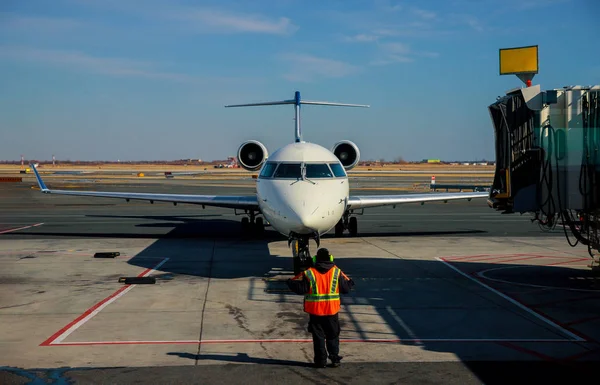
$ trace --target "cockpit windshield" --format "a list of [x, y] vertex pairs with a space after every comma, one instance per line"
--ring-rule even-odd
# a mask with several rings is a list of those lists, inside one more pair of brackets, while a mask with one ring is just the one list
[[261, 178], [290, 179], [302, 179], [303, 167], [305, 168], [305, 178], [310, 179], [337, 178], [346, 176], [343, 166], [337, 163], [284, 163], [268, 162], [263, 168], [259, 176]]
[[327, 164], [306, 164], [306, 178], [310, 179], [317, 178], [332, 178], [333, 174]]
[[274, 178], [284, 178], [289, 179], [287, 178], [296, 179], [301, 178], [301, 163], [281, 163], [277, 169], [275, 173]]
[[268, 178], [272, 177], [274, 173], [277, 166], [277, 163], [273, 162], [267, 162], [264, 166], [260, 174], [260, 177], [266, 177]]
[[335, 176], [336, 177], [345, 177], [347, 176], [344, 169], [342, 165], [338, 163], [330, 163], [329, 165]]

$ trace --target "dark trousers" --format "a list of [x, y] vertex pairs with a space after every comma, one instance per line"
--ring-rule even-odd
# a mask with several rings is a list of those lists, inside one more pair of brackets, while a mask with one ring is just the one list
[[339, 343], [340, 327], [338, 314], [325, 316], [318, 316], [309, 314], [310, 318], [309, 320], [308, 331], [312, 333], [314, 352], [314, 362], [317, 364], [326, 364], [328, 356], [333, 362], [339, 362]]

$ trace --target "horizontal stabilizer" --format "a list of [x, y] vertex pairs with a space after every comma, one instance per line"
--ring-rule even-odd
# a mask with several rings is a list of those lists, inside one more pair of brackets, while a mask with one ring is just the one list
[[[300, 100], [297, 104], [302, 106], [303, 104], [310, 105], [338, 106], [351, 107], [371, 107], [368, 105], [356, 104], [338, 103], [334, 102], [318, 101], [314, 101]], [[296, 102], [295, 100], [283, 100], [281, 101], [277, 101], [256, 103], [244, 104], [230, 105], [226, 105], [225, 108], [232, 107], [237, 107], [258, 106], [262, 106], [283, 105], [296, 104]]]
[[322, 101], [312, 101], [302, 100], [299, 91], [295, 91], [294, 99], [277, 101], [241, 104], [227, 105], [224, 107], [238, 107], [261, 106], [286, 105], [294, 105], [295, 111], [295, 142], [302, 142], [302, 137], [300, 125], [300, 106], [304, 104], [305, 105], [339, 106], [346, 107], [370, 107], [369, 105], [341, 103]]
[[284, 100], [282, 101], [265, 102], [259, 103], [242, 104], [234, 105], [227, 105], [225, 106], [226, 108], [231, 107], [236, 107], [257, 106], [262, 106], [279, 105], [296, 104], [295, 100]]
[[333, 102], [317, 101], [301, 101], [300, 105], [301, 104], [317, 105], [336, 106], [357, 107], [363, 107], [367, 108], [371, 106], [367, 105], [357, 104], [337, 103]]

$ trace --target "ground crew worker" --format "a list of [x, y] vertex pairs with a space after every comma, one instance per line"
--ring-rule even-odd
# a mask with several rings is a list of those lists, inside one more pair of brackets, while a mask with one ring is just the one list
[[338, 367], [342, 358], [339, 354], [339, 342], [340, 328], [338, 314], [340, 307], [340, 294], [349, 293], [354, 284], [333, 262], [333, 257], [326, 248], [320, 248], [313, 260], [313, 266], [287, 281], [289, 289], [298, 294], [304, 294], [304, 311], [308, 313], [310, 318], [308, 328], [312, 335], [314, 351], [314, 361], [315, 367], [323, 368], [327, 366], [327, 357], [331, 360], [334, 367]]

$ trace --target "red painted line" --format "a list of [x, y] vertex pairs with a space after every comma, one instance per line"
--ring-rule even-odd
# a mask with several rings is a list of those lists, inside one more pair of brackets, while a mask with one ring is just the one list
[[591, 258], [583, 258], [579, 259], [572, 259], [568, 261], [558, 262], [550, 264], [546, 264], [543, 266], [554, 266], [559, 265], [566, 264], [574, 262], [587, 261], [591, 261]]
[[596, 352], [600, 351], [600, 348], [594, 348], [596, 349], [587, 350], [583, 352], [572, 355], [564, 358], [564, 360], [569, 361], [573, 361], [581, 358]]
[[26, 229], [40, 226], [44, 224], [45, 223], [39, 223], [35, 224], [22, 227], [16, 228], [0, 231], [0, 234], [10, 233], [13, 232]]
[[531, 307], [536, 307], [534, 308], [552, 306], [563, 303], [567, 302], [570, 303], [578, 301], [583, 301], [587, 300], [600, 299], [600, 296], [596, 295], [592, 296], [582, 297], [570, 298], [544, 302], [536, 304], [528, 305]]
[[115, 297], [129, 287], [131, 285], [125, 285], [112, 294], [96, 304], [87, 310], [82, 314], [70, 323], [55, 333], [49, 338], [45, 341], [40, 344], [40, 346], [48, 346], [52, 344], [52, 342], [78, 322], [85, 318], [89, 315], [95, 310], [111, 299]]
[[545, 361], [552, 362], [556, 362], [560, 361], [559, 359], [528, 349], [514, 344], [509, 342], [498, 342], [499, 345], [507, 347], [520, 352], [525, 353], [530, 355], [541, 359]]
[[594, 317], [589, 317], [571, 321], [570, 322], [566, 322], [565, 325], [569, 325], [570, 326], [572, 325], [584, 323], [600, 319], [600, 316], [592, 316]]
[[[461, 261], [470, 262], [489, 261], [498, 259], [499, 260], [503, 260], [504, 258], [519, 257], [546, 258], [554, 259], [558, 259], [571, 258], [569, 257], [553, 255], [541, 255], [529, 253], [516, 253], [514, 254], [485, 254], [464, 256], [454, 257], [453, 256], [440, 258], [448, 262]], [[478, 259], [472, 259], [474, 258], [480, 258]]]
[[[582, 339], [587, 342], [597, 342], [597, 341], [577, 331], [552, 317], [541, 311], [536, 307], [534, 311], [533, 305], [529, 305], [518, 299], [514, 296], [508, 295], [505, 291], [500, 289], [496, 287], [493, 289], [500, 293], [501, 293], [508, 298], [510, 298], [521, 306], [534, 314], [541, 316], [552, 322], [565, 330]], [[471, 278], [484, 284], [478, 277]]]
[[[129, 288], [132, 284], [127, 284], [120, 288], [110, 295], [94, 305], [79, 316], [74, 320], [59, 330], [46, 340], [39, 345], [42, 346], [48, 346], [52, 345], [54, 341], [73, 326], [87, 317], [97, 309], [112, 299], [116, 297]], [[155, 268], [148, 268], [141, 273], [136, 276], [138, 277], [143, 277]]]
[[592, 342], [599, 343], [596, 340], [568, 326], [552, 317], [548, 316], [547, 314], [543, 312], [538, 309], [539, 310], [535, 310], [537, 313], [549, 319], [566, 330], [578, 336], [584, 340], [584, 342]]
[[546, 256], [531, 256], [529, 257], [521, 257], [513, 259], [503, 260], [500, 262], [504, 263], [518, 261], [528, 260], [533, 259], [546, 258]]
[[481, 254], [479, 255], [460, 256], [456, 257], [451, 256], [449, 257], [443, 257], [441, 258], [450, 262], [451, 261], [453, 261], [462, 260], [472, 258], [482, 257], [491, 256], [491, 254]]
[[[51, 345], [54, 346], [81, 346], [104, 345], [168, 345], [197, 344], [201, 345], [236, 344], [269, 343], [312, 343], [312, 339], [242, 339], [238, 340], [183, 340], [161, 341], [92, 341], [62, 342]], [[565, 343], [573, 341], [563, 339], [555, 339], [551, 340], [537, 339], [526, 340], [514, 339], [515, 340], [507, 339], [426, 339], [340, 339], [340, 343], [482, 343], [519, 342], [542, 343]]]

